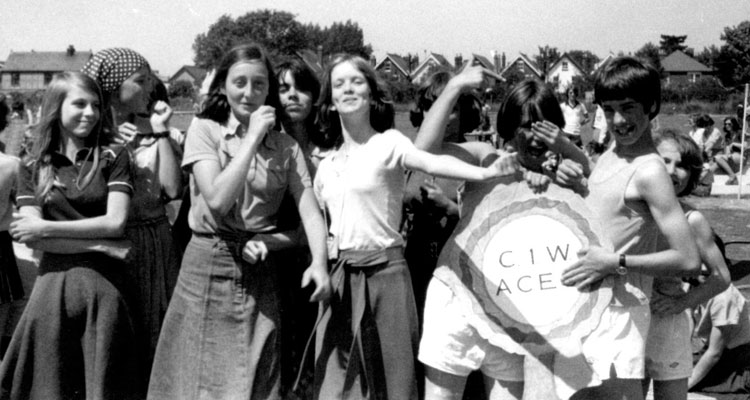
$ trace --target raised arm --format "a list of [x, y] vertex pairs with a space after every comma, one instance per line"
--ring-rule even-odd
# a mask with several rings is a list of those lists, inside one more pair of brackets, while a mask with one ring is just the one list
[[[168, 135], [157, 139], [158, 153], [158, 167], [159, 179], [163, 193], [169, 199], [175, 199], [182, 195], [182, 172], [180, 168], [180, 162], [171, 143], [171, 139]], [[151, 126], [154, 133], [160, 133], [169, 132], [169, 121], [173, 112], [172, 108], [166, 103], [162, 101], [158, 101], [153, 108], [153, 113], [150, 119]]]
[[[194, 163], [192, 167], [192, 172], [196, 183], [209, 208], [214, 212], [223, 215], [233, 206], [243, 190], [248, 170], [260, 144], [267, 131], [275, 124], [275, 116], [273, 107], [263, 105], [251, 114], [249, 126], [247, 132], [241, 141], [240, 148], [234, 158], [222, 169], [217, 160], [201, 160]], [[194, 140], [189, 135], [187, 140]]]
[[406, 155], [404, 162], [407, 169], [417, 170], [440, 177], [470, 181], [481, 181], [500, 176], [509, 175], [518, 172], [520, 168], [515, 155], [508, 155], [501, 158], [497, 158], [489, 167], [480, 167], [472, 165], [450, 155], [436, 155], [415, 149]]

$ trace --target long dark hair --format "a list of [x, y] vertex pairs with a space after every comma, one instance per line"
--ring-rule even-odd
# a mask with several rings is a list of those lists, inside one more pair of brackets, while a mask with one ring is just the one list
[[280, 120], [281, 110], [278, 92], [278, 82], [275, 78], [274, 70], [271, 61], [266, 52], [260, 45], [253, 43], [237, 45], [225, 54], [216, 70], [216, 73], [211, 83], [203, 110], [196, 117], [209, 119], [219, 123], [223, 123], [228, 120], [231, 110], [225, 94], [220, 93], [226, 82], [229, 69], [234, 65], [239, 62], [257, 61], [262, 63], [267, 70], [269, 83], [268, 94], [266, 98], [265, 104], [274, 107], [276, 112], [277, 121]]
[[63, 72], [55, 75], [47, 88], [42, 102], [40, 122], [32, 128], [32, 144], [29, 151], [24, 158], [24, 162], [31, 167], [36, 184], [35, 193], [37, 199], [44, 200], [54, 185], [55, 178], [52, 163], [52, 154], [60, 149], [61, 143], [61, 107], [69, 92], [72, 87], [77, 87], [96, 95], [99, 102], [99, 119], [92, 129], [90, 133], [84, 140], [84, 145], [90, 150], [86, 157], [93, 159], [91, 167], [85, 175], [83, 167], [79, 172], [76, 183], [79, 189], [85, 188], [91, 181], [98, 167], [100, 152], [99, 144], [106, 135], [102, 133], [106, 124], [110, 122], [106, 117], [103, 108], [104, 102], [102, 94], [95, 80], [83, 73], [77, 72]]
[[311, 138], [314, 142], [322, 147], [333, 147], [339, 145], [342, 139], [342, 133], [341, 122], [337, 111], [333, 110], [331, 72], [337, 66], [345, 62], [349, 62], [364, 75], [371, 93], [370, 118], [370, 125], [378, 132], [382, 132], [393, 127], [394, 119], [394, 108], [389, 93], [384, 84], [378, 77], [370, 63], [359, 56], [347, 54], [340, 54], [335, 56], [325, 72], [323, 87], [321, 91], [321, 96], [318, 102], [318, 121], [321, 128], [320, 137], [315, 139]]
[[518, 128], [534, 122], [546, 120], [551, 122], [562, 129], [566, 123], [555, 94], [546, 86], [538, 80], [528, 79], [520, 82], [510, 92], [503, 103], [498, 113], [497, 120], [497, 133], [505, 142], [513, 139]]
[[301, 91], [309, 93], [311, 97], [312, 107], [308, 116], [306, 117], [305, 124], [306, 131], [311, 141], [317, 145], [322, 147], [320, 143], [314, 141], [320, 139], [319, 129], [316, 122], [318, 111], [317, 104], [320, 94], [321, 86], [318, 78], [313, 70], [302, 61], [298, 59], [289, 59], [277, 65], [276, 70], [277, 72], [276, 79], [279, 85], [281, 85], [286, 74], [289, 73], [294, 80], [296, 88]]

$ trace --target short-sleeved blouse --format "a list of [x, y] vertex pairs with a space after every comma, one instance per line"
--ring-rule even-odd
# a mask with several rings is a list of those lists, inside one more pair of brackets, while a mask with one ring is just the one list
[[64, 155], [57, 153], [51, 153], [51, 161], [55, 176], [55, 184], [48, 195], [42, 203], [35, 197], [35, 183], [33, 177], [33, 165], [21, 165], [17, 202], [18, 207], [29, 206], [37, 206], [41, 207], [43, 219], [58, 221], [76, 220], [105, 215], [107, 211], [107, 201], [109, 192], [122, 192], [132, 195], [133, 189], [130, 160], [127, 151], [121, 147], [114, 147], [110, 148], [102, 147], [98, 167], [91, 181], [86, 187], [79, 189], [76, 183], [79, 176], [79, 172], [84, 169], [80, 175], [85, 176], [93, 164], [92, 157], [87, 157], [89, 149], [82, 149], [76, 155], [74, 164]]
[[350, 154], [343, 154], [340, 150], [321, 161], [315, 179], [315, 192], [319, 202], [325, 207], [326, 214], [330, 219], [330, 232], [339, 238], [339, 250], [374, 250], [403, 245], [403, 239], [399, 231], [402, 215], [402, 205], [405, 189], [405, 156], [416, 149], [411, 141], [397, 130], [389, 130], [380, 134], [376, 134]]
[[712, 327], [722, 327], [726, 328], [724, 333], [728, 336], [725, 339], [725, 348], [731, 349], [750, 342], [750, 305], [739, 290], [734, 285], [730, 285], [725, 291], [717, 295], [698, 308], [698, 319], [695, 326], [695, 336], [706, 342], [709, 338]]
[[[312, 185], [304, 156], [298, 144], [288, 135], [273, 130], [268, 132], [259, 146], [248, 171], [243, 189], [234, 204], [226, 214], [220, 215], [211, 211], [196, 184], [194, 174], [190, 175], [190, 185], [191, 207], [188, 218], [189, 225], [194, 232], [206, 234], [222, 233], [267, 232], [276, 230], [278, 225], [278, 211], [287, 190], [296, 197]], [[185, 142], [185, 150], [182, 164], [183, 168], [190, 170], [196, 162], [208, 160], [217, 162], [222, 170], [231, 162], [241, 148], [241, 142], [246, 129], [230, 114], [229, 120], [221, 124], [209, 119], [195, 118], [191, 124]]]

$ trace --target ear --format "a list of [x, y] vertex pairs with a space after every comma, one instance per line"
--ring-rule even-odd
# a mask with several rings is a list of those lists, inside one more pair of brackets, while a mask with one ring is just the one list
[[331, 105], [329, 108], [329, 111], [337, 111], [335, 105]]

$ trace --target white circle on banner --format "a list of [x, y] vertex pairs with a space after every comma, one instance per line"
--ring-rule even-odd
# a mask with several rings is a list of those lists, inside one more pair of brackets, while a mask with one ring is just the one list
[[578, 252], [582, 246], [580, 239], [570, 228], [550, 217], [541, 215], [527, 215], [509, 222], [496, 230], [485, 248], [482, 267], [486, 288], [491, 298], [510, 317], [517, 321], [536, 326], [542, 326], [556, 321], [574, 309], [582, 294], [574, 287], [563, 286], [561, 282], [562, 271], [578, 259]]

